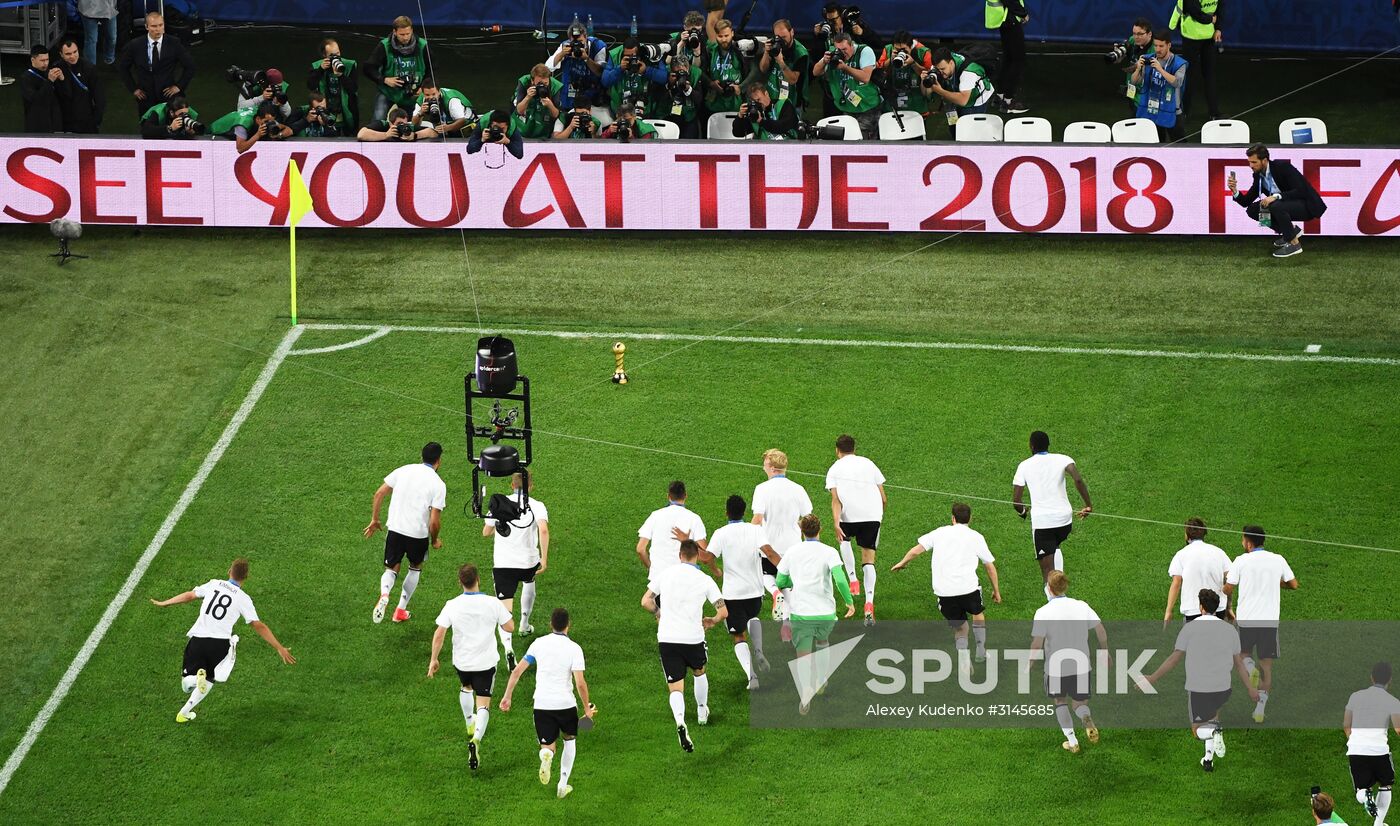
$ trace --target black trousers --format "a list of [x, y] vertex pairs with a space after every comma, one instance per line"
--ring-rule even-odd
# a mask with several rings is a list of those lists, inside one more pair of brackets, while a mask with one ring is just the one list
[[697, 112], [697, 116], [694, 120], [686, 121], [681, 117], [668, 114], [664, 119], [677, 125], [680, 139], [700, 139], [700, 130], [699, 117]]
[[1026, 51], [1024, 26], [1009, 16], [999, 28], [1002, 56], [1002, 63], [994, 85], [997, 92], [1009, 99], [1013, 98], [1018, 91], [1026, 60]]
[[1183, 117], [1189, 113], [1192, 100], [1204, 89], [1210, 119], [1215, 120], [1221, 117], [1216, 85], [1216, 64], [1217, 54], [1216, 45], [1213, 40], [1199, 40], [1183, 39], [1181, 49], [1181, 56], [1189, 63], [1187, 82], [1183, 91]]
[[[1268, 208], [1271, 216], [1271, 229], [1284, 239], [1291, 241], [1298, 230], [1294, 225], [1293, 221], [1305, 221], [1317, 217], [1311, 214], [1302, 200], [1292, 199], [1282, 199], [1272, 203]], [[1257, 220], [1261, 206], [1257, 202], [1247, 207], [1247, 213], [1251, 219]]]
[[1159, 125], [1157, 129], [1159, 136], [1159, 141], [1163, 143], [1181, 142], [1185, 140], [1186, 134], [1182, 116], [1178, 116], [1175, 124], [1171, 127], [1163, 127]]

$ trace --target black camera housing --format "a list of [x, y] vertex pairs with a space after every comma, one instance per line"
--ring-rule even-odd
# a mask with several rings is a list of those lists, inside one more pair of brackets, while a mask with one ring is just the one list
[[327, 56], [329, 70], [336, 74], [342, 74], [344, 67], [344, 61], [337, 52]]
[[406, 138], [414, 132], [414, 128], [410, 122], [404, 121], [393, 126], [394, 133], [400, 138]]
[[686, 48], [692, 50], [700, 48], [703, 39], [699, 31], [694, 29], [689, 29], [682, 33], [680, 40], [681, 44]]

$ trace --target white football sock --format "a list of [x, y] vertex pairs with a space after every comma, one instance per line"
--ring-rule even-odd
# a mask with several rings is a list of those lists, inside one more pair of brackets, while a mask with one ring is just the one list
[[512, 644], [513, 640], [513, 636], [512, 632], [506, 631], [503, 626], [498, 626], [498, 634], [502, 647], [503, 651], [509, 654], [513, 652]]
[[574, 762], [576, 750], [576, 740], [572, 739], [562, 741], [562, 752], [560, 764], [560, 774], [559, 785], [566, 785], [571, 774]]
[[1356, 789], [1355, 795], [1357, 802], [1364, 807], [1366, 803], [1368, 789]]
[[1261, 690], [1259, 693], [1259, 698], [1256, 705], [1256, 712], [1263, 712], [1269, 697], [1269, 692]]
[[1078, 706], [1074, 710], [1075, 715], [1082, 721], [1089, 719], [1091, 715], [1089, 708], [1086, 704]]
[[745, 674], [746, 679], [752, 679], [753, 675], [752, 656], [748, 642], [738, 642], [734, 648], [735, 654]]
[[467, 727], [471, 727], [475, 710], [475, 696], [473, 691], [467, 690], [463, 690], [459, 692], [459, 702]]
[[1061, 549], [1057, 548], [1054, 553], [1054, 569], [1065, 573], [1064, 562], [1064, 558]]
[[972, 625], [972, 630], [976, 643], [976, 648], [979, 653], [984, 654], [986, 646], [986, 628], [985, 624], [979, 624], [975, 622]]
[[480, 742], [483, 738], [489, 722], [489, 712], [487, 708], [481, 707], [476, 710], [473, 736], [473, 740]]
[[184, 676], [181, 682], [183, 692], [187, 694], [191, 693], [195, 688], [197, 684], [197, 676]]
[[1376, 796], [1377, 814], [1374, 823], [1383, 825], [1392, 801], [1392, 790], [1388, 788], [1379, 790]]
[[1196, 731], [1196, 735], [1201, 741], [1209, 742], [1214, 735], [1216, 728], [1212, 722], [1198, 727]]
[[421, 573], [419, 570], [410, 569], [404, 578], [402, 585], [400, 598], [398, 604], [398, 608], [406, 610], [413, 594], [416, 589]]
[[203, 701], [212, 690], [215, 684], [211, 681], [206, 683], [206, 689], [201, 693], [197, 688], [190, 693], [190, 696], [180, 711], [182, 715], [187, 714]]
[[865, 574], [863, 585], [865, 602], [873, 605], [877, 576], [875, 565], [871, 563], [866, 563], [862, 565]]
[[839, 543], [842, 560], [848, 576], [848, 581], [857, 581], [857, 569], [852, 544], [848, 539]]
[[957, 636], [955, 639], [955, 648], [959, 651], [965, 651], [968, 646], [968, 640], [966, 636]]
[[381, 577], [381, 582], [380, 586], [381, 596], [386, 596], [391, 592], [397, 577], [397, 573], [392, 570], [386, 569]]
[[758, 653], [762, 658], [763, 643], [762, 645], [762, 628], [761, 621], [756, 617], [749, 620], [747, 626], [748, 635], [752, 646]]
[[536, 601], [536, 586], [534, 582], [523, 583], [521, 597], [521, 613], [520, 624], [522, 628], [529, 625], [529, 619]]
[[694, 677], [694, 694], [697, 706], [708, 706], [708, 674], [702, 674]]
[[1204, 758], [1207, 760], [1213, 760], [1215, 756], [1214, 749], [1214, 739], [1206, 739], [1204, 742]]
[[1250, 657], [1246, 655], [1243, 659], [1243, 664], [1245, 665], [1246, 671], [1251, 673], [1256, 670], [1256, 662]]
[[1078, 744], [1072, 719], [1068, 706], [1064, 705], [1055, 705], [1055, 711], [1056, 717], [1061, 729], [1067, 740], [1072, 746]]
[[683, 691], [668, 691], [668, 700], [670, 705], [674, 720], [677, 726], [685, 725], [685, 709]]

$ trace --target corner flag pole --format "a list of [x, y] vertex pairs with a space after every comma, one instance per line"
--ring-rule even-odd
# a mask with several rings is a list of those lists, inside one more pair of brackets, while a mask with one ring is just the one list
[[313, 207], [312, 199], [295, 161], [289, 160], [289, 179], [290, 277], [290, 315], [293, 326], [297, 324], [297, 297], [296, 228], [302, 219]]

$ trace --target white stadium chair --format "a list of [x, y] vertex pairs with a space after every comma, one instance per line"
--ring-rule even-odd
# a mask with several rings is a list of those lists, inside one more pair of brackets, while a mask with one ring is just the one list
[[1106, 123], [1082, 121], [1071, 123], [1065, 127], [1062, 140], [1067, 143], [1109, 143], [1112, 136], [1112, 130]]
[[600, 128], [605, 128], [612, 124], [614, 119], [607, 107], [601, 106], [593, 106], [591, 110], [592, 115], [597, 118], [600, 124]]
[[1131, 118], [1118, 121], [1113, 124], [1111, 130], [1112, 139], [1113, 143], [1153, 144], [1160, 143], [1156, 123], [1146, 118]]
[[844, 140], [851, 141], [857, 141], [863, 138], [858, 121], [851, 115], [839, 115], [823, 118], [816, 123], [819, 128], [833, 125], [841, 127], [844, 131]]
[[1005, 123], [1003, 139], [1007, 142], [1053, 142], [1053, 131], [1050, 123], [1047, 119], [1038, 117], [1022, 117], [1009, 120]]
[[[925, 118], [918, 112], [907, 110], [902, 110], [898, 119], [893, 112], [888, 112], [881, 115], [878, 122], [879, 139], [883, 141], [906, 140], [923, 140], [926, 136]], [[901, 128], [900, 118], [904, 122]]]
[[1310, 117], [1287, 119], [1279, 124], [1279, 143], [1284, 144], [1328, 144], [1327, 127], [1321, 119]]
[[956, 126], [956, 141], [961, 142], [994, 142], [1002, 140], [1004, 128], [1002, 117], [992, 114], [977, 113], [959, 117]]
[[739, 139], [734, 133], [734, 123], [737, 117], [737, 113], [731, 112], [715, 113], [708, 118], [705, 135], [711, 140], [734, 140]]
[[679, 126], [669, 121], [656, 119], [645, 119], [644, 121], [654, 127], [657, 133], [657, 139], [667, 139], [672, 140], [679, 139], [680, 135]]
[[1250, 129], [1247, 123], [1237, 120], [1214, 120], [1204, 123], [1201, 132], [1201, 144], [1251, 144]]

